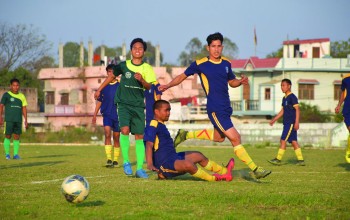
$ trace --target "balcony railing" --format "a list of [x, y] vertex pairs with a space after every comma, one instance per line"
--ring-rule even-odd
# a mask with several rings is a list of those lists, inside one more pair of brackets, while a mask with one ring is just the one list
[[259, 101], [257, 100], [244, 100], [240, 101], [231, 101], [231, 106], [234, 112], [235, 111], [256, 111], [260, 110], [259, 107]]
[[75, 109], [76, 108], [72, 105], [56, 105], [54, 109], [56, 114], [73, 114]]

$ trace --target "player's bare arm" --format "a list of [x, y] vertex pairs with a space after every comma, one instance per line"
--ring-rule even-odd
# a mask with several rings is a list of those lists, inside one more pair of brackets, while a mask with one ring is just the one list
[[134, 76], [136, 80], [138, 80], [143, 86], [146, 90], [149, 90], [151, 88], [152, 84], [145, 81], [140, 73], [136, 72]]
[[294, 107], [296, 111], [296, 117], [295, 121], [294, 128], [296, 131], [299, 129], [299, 123], [300, 113], [300, 109], [298, 105], [294, 106]]
[[345, 97], [345, 93], [343, 90], [340, 96], [340, 98], [338, 104], [335, 109], [335, 113], [337, 113], [337, 115], [340, 111], [342, 103], [343, 104]]
[[155, 166], [154, 168], [153, 161], [153, 144], [155, 143], [148, 141], [146, 143], [146, 155], [147, 169], [150, 170], [158, 172], [159, 171]]
[[92, 120], [92, 124], [96, 124], [96, 120], [97, 114], [101, 107], [102, 103], [102, 102], [97, 101], [94, 113]]
[[247, 85], [249, 84], [248, 77], [244, 75], [241, 75], [241, 79], [236, 79], [238, 78], [229, 81], [229, 83], [230, 87], [234, 88], [238, 87], [242, 85]]
[[283, 107], [281, 110], [269, 123], [271, 126], [280, 118], [283, 116], [284, 112]]
[[3, 123], [3, 119], [2, 115], [3, 113], [3, 109], [4, 105], [2, 104], [0, 104], [0, 125], [4, 124]]
[[104, 88], [116, 78], [112, 72], [108, 72], [108, 76], [107, 77], [97, 90], [94, 95], [95, 101], [100, 95], [100, 93], [102, 90]]
[[163, 92], [172, 87], [178, 85], [186, 79], [188, 77], [184, 74], [186, 73], [183, 73], [175, 77], [172, 81], [165, 85], [160, 85], [159, 87], [159, 91]]
[[24, 123], [26, 130], [28, 127], [27, 114], [27, 110], [26, 106], [23, 106], [22, 108], [22, 112], [24, 119]]

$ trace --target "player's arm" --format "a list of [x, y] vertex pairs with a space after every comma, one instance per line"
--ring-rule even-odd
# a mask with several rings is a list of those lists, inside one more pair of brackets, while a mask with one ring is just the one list
[[147, 169], [158, 172], [158, 170], [155, 166], [154, 168], [153, 161], [153, 147], [154, 143], [153, 142], [147, 141], [146, 144], [146, 157], [147, 165]]
[[271, 126], [280, 118], [283, 116], [284, 112], [283, 106], [282, 109], [280, 111], [269, 123]]
[[175, 77], [172, 81], [165, 85], [160, 85], [159, 87], [159, 91], [163, 92], [170, 88], [178, 85], [182, 82], [187, 78], [187, 75], [184, 73], [181, 74]]
[[107, 77], [97, 90], [94, 95], [94, 98], [97, 99], [100, 95], [100, 93], [102, 90], [104, 88], [116, 78], [116, 76], [111, 72], [109, 72]]
[[230, 87], [234, 88], [238, 87], [242, 85], [247, 85], [249, 84], [248, 77], [244, 75], [241, 75], [241, 79], [237, 79], [237, 78], [230, 80], [229, 80], [228, 84], [229, 82]]
[[103, 102], [97, 101], [95, 108], [94, 113], [92, 120], [92, 124], [96, 124], [96, 118], [97, 114], [101, 107], [102, 103]]
[[22, 108], [22, 112], [24, 119], [25, 128], [28, 128], [27, 115], [27, 110], [26, 106], [23, 106]]
[[152, 84], [153, 83], [149, 83], [144, 80], [141, 74], [137, 72], [134, 76], [136, 80], [138, 80], [146, 90], [149, 90], [151, 88]]
[[2, 117], [3, 113], [4, 104], [0, 103], [0, 125], [4, 124], [3, 123], [3, 115]]
[[342, 92], [340, 96], [338, 104], [335, 109], [335, 113], [337, 113], [337, 115], [340, 111], [341, 106], [343, 103], [345, 99], [345, 90], [343, 91]]
[[299, 124], [300, 114], [300, 110], [299, 105], [295, 105], [294, 107], [296, 111], [296, 117], [294, 127], [295, 130], [298, 130], [299, 128]]

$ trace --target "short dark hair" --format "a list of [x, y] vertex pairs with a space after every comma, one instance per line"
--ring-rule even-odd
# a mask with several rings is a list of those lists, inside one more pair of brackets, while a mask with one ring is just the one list
[[113, 69], [115, 65], [113, 64], [108, 64], [106, 68], [106, 72], [107, 71], [111, 69], [113, 70]]
[[222, 44], [223, 42], [223, 35], [221, 33], [217, 32], [213, 34], [211, 34], [209, 35], [206, 40], [209, 47], [210, 45], [212, 42], [212, 41], [216, 40], [220, 40]]
[[147, 43], [141, 38], [135, 38], [135, 40], [134, 38], [130, 44], [130, 49], [132, 49], [133, 45], [138, 42], [139, 42], [143, 44], [144, 51], [148, 50], [147, 49]]
[[292, 85], [292, 84], [291, 80], [290, 80], [286, 78], [284, 80], [283, 78], [281, 82], [285, 82], [290, 85]]
[[20, 81], [16, 78], [14, 78], [10, 80], [10, 84], [11, 84], [15, 82], [18, 82], [16, 83], [20, 84]]
[[170, 106], [170, 103], [168, 101], [160, 99], [160, 100], [155, 101], [155, 103], [153, 105], [153, 113], [156, 109], [160, 109], [163, 104], [169, 104]]

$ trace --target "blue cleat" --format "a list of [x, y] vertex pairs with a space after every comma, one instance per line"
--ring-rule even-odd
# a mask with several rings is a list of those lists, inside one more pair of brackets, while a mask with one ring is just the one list
[[10, 160], [11, 159], [9, 154], [6, 154], [5, 158], [7, 159], [5, 160]]
[[130, 175], [134, 174], [133, 173], [131, 166], [132, 165], [128, 162], [127, 162], [123, 164], [124, 169], [124, 173], [129, 176]]
[[14, 154], [13, 159], [17, 160], [21, 160], [22, 159], [18, 156], [20, 155], [15, 155]]
[[145, 171], [146, 170], [140, 169], [136, 171], [136, 178], [149, 178], [149, 177]]

